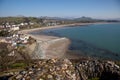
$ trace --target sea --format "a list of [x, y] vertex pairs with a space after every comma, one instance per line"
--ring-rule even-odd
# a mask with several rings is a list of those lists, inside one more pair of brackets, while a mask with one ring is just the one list
[[43, 34], [52, 36], [65, 37], [69, 38], [71, 40], [71, 44], [70, 45], [69, 50], [72, 50], [74, 53], [74, 51], [81, 55], [93, 57], [104, 59], [116, 60], [120, 60], [120, 23], [107, 23], [102, 24], [93, 24], [81, 26], [71, 26], [59, 28], [49, 29], [41, 31], [34, 32], [30, 33], [36, 35], [41, 34]]

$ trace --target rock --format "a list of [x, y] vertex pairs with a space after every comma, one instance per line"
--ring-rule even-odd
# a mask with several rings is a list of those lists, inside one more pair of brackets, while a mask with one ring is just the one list
[[25, 75], [27, 72], [28, 71], [20, 71], [20, 74]]
[[31, 74], [34, 72], [32, 71], [27, 72], [30, 74]]
[[53, 78], [53, 76], [49, 74], [47, 77], [49, 78], [47, 79], [52, 78]]
[[41, 78], [40, 78], [39, 80], [45, 80]]
[[16, 76], [16, 78], [17, 80], [22, 78], [23, 76], [19, 74], [19, 75]]
[[25, 80], [25, 78], [22, 78], [22, 80]]
[[34, 80], [55, 80], [53, 79], [58, 80], [87, 80], [91, 78], [94, 78], [99, 77], [100, 80], [111, 80], [109, 79], [116, 80], [120, 80], [120, 70], [119, 66], [114, 63], [115, 62], [108, 61], [92, 60], [76, 60], [60, 59], [44, 59], [46, 60], [42, 59], [44, 60], [39, 60], [36, 64], [35, 62], [35, 66], [30, 67], [24, 71], [22, 71], [16, 76], [12, 77], [14, 78], [15, 77], [16, 80], [20, 79], [24, 79], [25, 78], [27, 80], [33, 79]]

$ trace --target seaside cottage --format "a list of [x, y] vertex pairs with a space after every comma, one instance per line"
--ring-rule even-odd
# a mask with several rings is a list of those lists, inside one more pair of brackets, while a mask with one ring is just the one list
[[15, 27], [11, 27], [10, 30], [13, 31], [11, 30], [15, 31], [21, 29], [17, 26]]
[[34, 25], [34, 23], [30, 22], [29, 23], [30, 25]]
[[18, 44], [14, 41], [12, 41], [12, 46], [16, 46]]
[[29, 36], [28, 35], [20, 34], [19, 35], [19, 39], [23, 42], [21, 43], [25, 43], [24, 44], [28, 42]]
[[20, 23], [21, 26], [25, 25], [23, 24], [25, 23]]

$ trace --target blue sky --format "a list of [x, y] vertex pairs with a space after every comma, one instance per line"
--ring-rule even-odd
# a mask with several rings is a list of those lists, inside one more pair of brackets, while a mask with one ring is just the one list
[[61, 17], [77, 17], [86, 16], [96, 18], [107, 18], [105, 19], [112, 18], [120, 18], [120, 0], [0, 0], [0, 16], [15, 16], [20, 15], [29, 16], [33, 16], [38, 17], [42, 16]]

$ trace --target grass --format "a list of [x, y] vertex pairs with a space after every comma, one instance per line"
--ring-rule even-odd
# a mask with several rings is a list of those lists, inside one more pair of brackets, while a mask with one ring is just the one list
[[26, 64], [21, 62], [22, 63], [15, 63], [8, 66], [13, 69], [16, 68], [14, 69], [19, 68], [25, 68], [27, 65]]
[[18, 63], [14, 63], [8, 66], [8, 70], [6, 70], [2, 72], [0, 72], [0, 75], [3, 75], [9, 72], [16, 72], [24, 69], [27, 65], [25, 63], [19, 62]]
[[87, 79], [90, 80], [99, 80], [99, 78], [97, 77], [95, 78]]
[[120, 61], [116, 61], [115, 63], [120, 67]]

